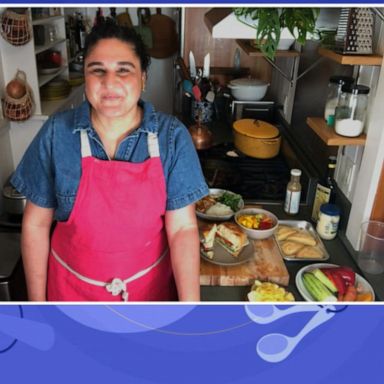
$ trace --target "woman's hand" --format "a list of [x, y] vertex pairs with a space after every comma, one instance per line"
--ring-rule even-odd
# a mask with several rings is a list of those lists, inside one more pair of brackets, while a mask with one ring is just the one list
[[22, 227], [21, 247], [24, 269], [27, 283], [28, 295], [30, 301], [46, 301], [47, 274], [48, 262], [48, 258], [50, 250], [50, 231], [53, 219], [54, 209], [42, 208], [28, 201], [24, 211]]
[[180, 301], [200, 301], [200, 263], [199, 238], [194, 203], [183, 208], [166, 212], [165, 217], [165, 223], [167, 234], [173, 271]]

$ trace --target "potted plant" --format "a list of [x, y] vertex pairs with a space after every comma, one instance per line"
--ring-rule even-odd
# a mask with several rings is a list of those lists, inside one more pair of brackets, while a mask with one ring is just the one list
[[320, 11], [318, 8], [234, 8], [234, 12], [238, 20], [256, 30], [256, 43], [258, 48], [270, 59], [274, 59], [283, 28], [287, 28], [292, 35], [300, 44], [304, 44], [308, 35], [315, 32], [316, 21]]

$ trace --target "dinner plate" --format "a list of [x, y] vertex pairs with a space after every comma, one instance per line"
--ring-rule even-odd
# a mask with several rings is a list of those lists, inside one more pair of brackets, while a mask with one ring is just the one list
[[[237, 210], [231, 214], [227, 215], [223, 215], [219, 216], [215, 215], [211, 215], [200, 212], [196, 209], [196, 214], [199, 218], [212, 221], [225, 221], [231, 219], [231, 218], [236, 212], [244, 207], [244, 202], [242, 198], [241, 198], [239, 202]], [[231, 194], [236, 195], [236, 194], [230, 191], [224, 189], [220, 189], [213, 188], [209, 189], [209, 195], [221, 195], [225, 193], [226, 192]]]
[[[297, 288], [302, 297], [307, 301], [311, 302], [315, 301], [305, 287], [303, 283], [302, 278], [303, 273], [308, 272], [314, 269], [319, 268], [330, 268], [339, 267], [339, 265], [332, 264], [326, 263], [315, 263], [317, 264], [312, 264], [304, 267], [300, 269], [296, 275], [296, 279], [295, 280]], [[359, 274], [355, 273], [356, 279], [356, 283], [358, 283], [364, 287], [364, 292], [371, 292], [373, 300], [375, 300], [375, 296], [374, 291], [371, 285]]]
[[38, 73], [44, 75], [52, 74], [57, 72], [59, 71], [61, 67], [55, 67], [51, 68], [38, 68]]
[[230, 266], [239, 265], [247, 262], [253, 257], [254, 253], [254, 248], [252, 240], [245, 246], [237, 257], [232, 256], [225, 248], [215, 241], [213, 249], [214, 253], [213, 259], [209, 258], [202, 253], [201, 252], [201, 257], [205, 260], [209, 262], [217, 265], [226, 266]]

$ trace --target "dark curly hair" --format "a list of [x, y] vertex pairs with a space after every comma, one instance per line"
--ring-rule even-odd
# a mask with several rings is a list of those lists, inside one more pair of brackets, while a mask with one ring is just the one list
[[150, 58], [145, 45], [141, 37], [134, 29], [117, 25], [115, 21], [107, 19], [106, 20], [92, 28], [92, 29], [85, 39], [84, 54], [84, 58], [86, 58], [95, 45], [102, 39], [115, 38], [132, 45], [141, 63], [141, 69], [146, 73], [150, 64]]

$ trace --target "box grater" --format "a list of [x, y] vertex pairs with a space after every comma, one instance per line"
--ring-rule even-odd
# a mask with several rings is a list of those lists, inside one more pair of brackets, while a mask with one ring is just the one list
[[340, 53], [345, 54], [372, 54], [372, 47], [373, 25], [374, 19], [372, 11], [368, 8], [345, 8], [341, 9], [337, 32], [335, 39], [335, 50]]

